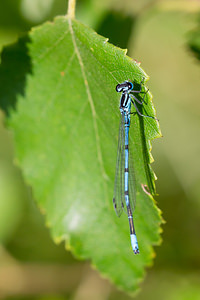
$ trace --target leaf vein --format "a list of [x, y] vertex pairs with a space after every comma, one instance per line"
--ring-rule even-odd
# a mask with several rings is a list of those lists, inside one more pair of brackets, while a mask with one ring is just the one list
[[108, 176], [105, 171], [103, 162], [102, 153], [100, 145], [100, 140], [98, 128], [97, 123], [97, 116], [92, 97], [87, 79], [83, 63], [82, 59], [75, 40], [75, 37], [71, 22], [71, 20], [69, 17], [69, 29], [72, 37], [72, 41], [75, 49], [80, 66], [84, 81], [88, 98], [89, 103], [91, 108], [93, 120], [93, 123], [95, 132], [97, 148], [97, 154], [100, 165], [101, 170], [103, 178], [107, 180], [108, 178]]
[[54, 44], [53, 44], [48, 48], [47, 49], [45, 52], [38, 56], [38, 61], [40, 61], [42, 59], [51, 51], [58, 45], [59, 45], [60, 41], [61, 43], [67, 34], [68, 34], [69, 30], [70, 29], [66, 30], [63, 34], [64, 35], [61, 35], [59, 39], [58, 38]]

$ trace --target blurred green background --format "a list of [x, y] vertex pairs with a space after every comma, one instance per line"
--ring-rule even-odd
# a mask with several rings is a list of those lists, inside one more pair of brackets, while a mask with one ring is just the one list
[[[122, 48], [128, 48], [128, 55], [140, 61], [142, 67], [150, 77], [148, 85], [154, 97], [154, 102], [164, 138], [153, 142], [152, 152], [155, 160], [153, 167], [157, 176], [157, 191], [159, 195], [156, 199], [166, 222], [163, 226], [163, 245], [155, 248], [156, 254], [153, 266], [147, 270], [147, 275], [141, 286], [141, 290], [135, 299], [148, 299], [193, 300], [200, 299], [200, 161], [199, 157], [200, 151], [200, 65], [199, 61], [200, 31], [200, 1], [100, 0], [78, 0], [75, 17], [109, 39], [111, 43]], [[4, 128], [4, 114], [0, 112], [0, 235], [0, 299], [38, 299], [42, 300], [77, 299], [130, 299], [125, 294], [118, 291], [106, 280], [90, 267], [89, 263], [76, 261], [69, 252], [64, 249], [64, 245], [54, 245], [45, 224], [45, 218], [41, 215], [32, 198], [31, 188], [25, 184], [20, 171], [14, 163], [14, 150], [12, 144], [12, 134]], [[67, 0], [0, 0], [0, 52], [5, 45], [15, 41], [22, 33], [47, 20], [52, 20], [54, 16], [67, 13]]]

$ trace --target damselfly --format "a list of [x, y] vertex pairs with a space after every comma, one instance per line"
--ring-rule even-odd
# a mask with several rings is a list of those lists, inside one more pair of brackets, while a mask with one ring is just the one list
[[[129, 133], [131, 110], [131, 105], [133, 104], [135, 108], [137, 114], [141, 117], [147, 117], [155, 119], [155, 118], [150, 116], [144, 115], [138, 110], [137, 103], [143, 105], [146, 94], [148, 90], [146, 92], [142, 92], [142, 88], [143, 80], [140, 84], [140, 90], [133, 90], [134, 86], [132, 82], [126, 81], [116, 86], [116, 91], [122, 93], [120, 101], [121, 122], [120, 123], [118, 143], [117, 163], [116, 168], [115, 183], [113, 203], [117, 215], [120, 216], [125, 206], [127, 211], [130, 229], [130, 233], [131, 241], [132, 248], [135, 254], [139, 254], [139, 249], [133, 221], [133, 210], [134, 212], [136, 194], [133, 175], [134, 173], [132, 169], [131, 160], [129, 154]], [[144, 93], [143, 99], [139, 100], [134, 94], [138, 94]]]

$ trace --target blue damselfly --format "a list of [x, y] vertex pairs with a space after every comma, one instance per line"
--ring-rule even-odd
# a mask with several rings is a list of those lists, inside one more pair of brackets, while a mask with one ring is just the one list
[[[156, 119], [156, 118], [142, 114], [138, 108], [137, 103], [143, 105], [146, 94], [148, 90], [146, 92], [142, 92], [142, 88], [143, 80], [140, 84], [140, 90], [133, 90], [134, 86], [132, 82], [126, 81], [116, 86], [116, 91], [122, 93], [119, 106], [121, 115], [121, 120], [119, 129], [118, 148], [116, 169], [115, 182], [114, 194], [113, 201], [114, 207], [117, 215], [120, 216], [125, 206], [127, 211], [130, 229], [131, 244], [134, 253], [137, 254], [139, 253], [139, 249], [133, 220], [133, 213], [135, 205], [136, 193], [134, 183], [133, 168], [129, 154], [129, 132], [131, 117], [132, 111], [131, 113], [131, 109], [132, 103], [136, 110], [135, 114], [137, 114], [141, 117], [147, 117], [151, 118]], [[133, 94], [139, 95], [140, 93], [144, 93], [144, 97], [140, 100]]]

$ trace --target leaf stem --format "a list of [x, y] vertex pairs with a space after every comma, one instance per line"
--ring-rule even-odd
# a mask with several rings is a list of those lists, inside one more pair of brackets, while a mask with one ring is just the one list
[[75, 12], [76, 0], [68, 0], [68, 9], [67, 16], [72, 19], [75, 17]]

